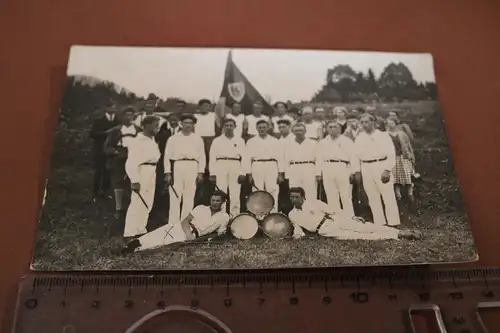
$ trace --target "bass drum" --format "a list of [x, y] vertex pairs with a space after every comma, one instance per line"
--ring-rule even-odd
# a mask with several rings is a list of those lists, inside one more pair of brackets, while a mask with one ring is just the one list
[[253, 238], [258, 232], [259, 226], [257, 219], [250, 214], [244, 213], [237, 216], [231, 221], [230, 228], [231, 233], [235, 238], [239, 239], [243, 239], [245, 240]]
[[251, 193], [248, 197], [246, 202], [246, 206], [247, 210], [257, 216], [264, 216], [268, 214], [274, 207], [275, 202], [273, 197], [270, 193], [263, 191], [256, 191]]
[[271, 238], [279, 238], [284, 237], [292, 233], [293, 227], [288, 217], [281, 213], [273, 213], [268, 215], [263, 219], [262, 223], [262, 227], [264, 234]]

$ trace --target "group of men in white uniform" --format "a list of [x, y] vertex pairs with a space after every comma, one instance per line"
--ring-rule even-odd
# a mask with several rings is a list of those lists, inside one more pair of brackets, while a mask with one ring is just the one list
[[[395, 148], [389, 135], [376, 129], [374, 116], [367, 114], [361, 115], [360, 122], [362, 130], [357, 132], [354, 141], [342, 133], [342, 122], [335, 120], [327, 121], [324, 127], [306, 118], [313, 113], [312, 107], [306, 107], [301, 111], [306, 120], [298, 120], [286, 114], [286, 107], [283, 102], [276, 105], [278, 115], [271, 119], [259, 113], [262, 105], [256, 102], [253, 114], [245, 116], [238, 111], [239, 104], [233, 105], [233, 112], [219, 119], [223, 134], [210, 141], [205, 139], [213, 136], [212, 127], [218, 120], [215, 114], [206, 110], [199, 115], [185, 114], [181, 116], [180, 130], [167, 140], [163, 161], [159, 161], [160, 152], [155, 142], [150, 139], [158, 132], [160, 118], [146, 115], [141, 124], [145, 134], [138, 136], [129, 149], [126, 170], [133, 192], [125, 223], [124, 237], [139, 237], [141, 245], [134, 242], [133, 249], [152, 248], [177, 241], [179, 237], [171, 237], [173, 233], [185, 235], [191, 233], [200, 235], [200, 230], [191, 222], [202, 219], [193, 217], [205, 214], [208, 220], [218, 212], [225, 212], [226, 193], [229, 193], [229, 214], [216, 217], [218, 222], [228, 219], [219, 230], [222, 234], [230, 219], [240, 213], [240, 198], [241, 184], [247, 180], [255, 189], [268, 192], [273, 196], [275, 204], [273, 211], [277, 211], [280, 184], [288, 179], [291, 197], [293, 190], [300, 193], [303, 202], [316, 202], [318, 197], [318, 184], [324, 184], [330, 214], [337, 214], [352, 222], [355, 214], [352, 203], [352, 182], [362, 180], [373, 216], [373, 224], [377, 226], [396, 226], [400, 224], [398, 209], [391, 179], [391, 171], [395, 164]], [[170, 194], [169, 224], [147, 234], [146, 226], [154, 197], [155, 170], [152, 166], [159, 162], [164, 164], [165, 182]], [[207, 166], [211, 181], [217, 188], [217, 201], [212, 194], [210, 209], [199, 206], [193, 211], [196, 186], [202, 183]], [[300, 207], [292, 198], [294, 208], [289, 215], [295, 226], [306, 227], [292, 217]], [[199, 106], [209, 108], [211, 104], [199, 102]], [[214, 201], [221, 204], [219, 208], [214, 207]], [[375, 226], [369, 233], [379, 230]], [[323, 127], [327, 133], [323, 139]], [[296, 227], [295, 235], [301, 234]], [[382, 206], [382, 199], [385, 207], [385, 215]], [[182, 225], [172, 231], [175, 225]]]

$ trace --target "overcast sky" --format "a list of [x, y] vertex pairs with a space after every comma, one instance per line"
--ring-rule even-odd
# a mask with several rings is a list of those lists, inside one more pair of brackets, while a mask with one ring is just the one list
[[[222, 86], [225, 67], [229, 49], [221, 48], [178, 48], [74, 46], [71, 51], [68, 67], [68, 75], [87, 75], [110, 81], [145, 97], [151, 92], [160, 97], [179, 97], [189, 101], [196, 101], [201, 98], [218, 99]], [[432, 57], [430, 54], [417, 54], [370, 52], [266, 50], [248, 49], [233, 49], [233, 60], [243, 73], [263, 96], [269, 96], [273, 102], [279, 100], [309, 100], [313, 95], [325, 82], [327, 69], [340, 64], [348, 64], [356, 71], [366, 72], [370, 67], [377, 77], [390, 62], [402, 62], [408, 66], [417, 81], [435, 81]]]

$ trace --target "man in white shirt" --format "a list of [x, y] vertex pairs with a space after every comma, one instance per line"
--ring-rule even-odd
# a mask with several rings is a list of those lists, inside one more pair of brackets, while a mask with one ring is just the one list
[[159, 124], [160, 128], [166, 120], [162, 117], [157, 115], [155, 111], [155, 104], [157, 104], [153, 101], [146, 101], [144, 107], [141, 111], [137, 116], [134, 122], [135, 125], [141, 128], [142, 128], [142, 123], [144, 119], [148, 116], [154, 116], [158, 117]]
[[318, 141], [323, 137], [323, 131], [322, 124], [319, 122], [314, 120], [313, 109], [312, 107], [307, 106], [302, 109], [302, 122], [304, 123], [306, 130], [306, 137], [313, 140]]
[[360, 239], [365, 240], [383, 240], [390, 239], [397, 240], [401, 238], [416, 239], [420, 239], [421, 235], [418, 231], [400, 230], [392, 227], [370, 223], [366, 223], [360, 218], [349, 216], [343, 213], [335, 213], [334, 209], [322, 201], [316, 200], [305, 200], [304, 195], [304, 189], [300, 188], [290, 188], [291, 198], [294, 208], [290, 211], [289, 216], [291, 222], [294, 228], [293, 239], [299, 239], [305, 236], [304, 229], [308, 231], [324, 237], [331, 237], [339, 239], [348, 240]]
[[225, 114], [225, 118], [229, 119], [233, 119], [235, 122], [236, 126], [234, 130], [234, 135], [238, 137], [243, 137], [243, 133], [247, 131], [247, 127], [246, 116], [242, 113], [241, 104], [236, 102], [232, 104], [231, 113]]
[[[202, 182], [206, 164], [205, 151], [202, 138], [193, 132], [194, 126], [196, 119], [192, 114], [185, 114], [181, 116], [182, 126], [182, 130], [168, 139], [167, 143], [164, 158], [165, 185], [169, 188], [170, 206], [169, 211], [169, 224], [176, 223], [185, 218], [193, 208], [197, 184]], [[179, 208], [182, 200], [182, 212]], [[173, 169], [170, 162], [173, 161]]]
[[317, 176], [319, 176], [319, 171], [315, 166], [316, 162], [317, 148], [317, 142], [314, 141], [305, 137], [306, 130], [304, 123], [297, 123], [293, 125], [292, 130], [295, 138], [285, 143], [284, 148], [285, 178], [289, 179], [289, 187], [302, 187], [305, 191], [306, 199], [317, 199]]
[[233, 119], [227, 118], [223, 120], [223, 134], [214, 139], [210, 150], [209, 169], [211, 182], [216, 184], [219, 190], [226, 192], [229, 191], [230, 201], [229, 199], [230, 211], [230, 215], [234, 217], [240, 213], [240, 199], [241, 183], [246, 179], [241, 168], [241, 161], [244, 154], [245, 146], [244, 140], [240, 137], [236, 136], [234, 132], [236, 124]]
[[264, 120], [269, 123], [269, 117], [265, 115], [262, 114], [263, 106], [262, 102], [258, 100], [256, 101], [255, 101], [253, 105], [252, 114], [246, 116], [247, 124], [248, 124], [247, 137], [251, 138], [252, 137], [256, 136], [258, 134], [257, 127], [257, 122], [263, 120]]
[[194, 115], [197, 119], [195, 127], [195, 133], [203, 138], [213, 138], [215, 135], [215, 128], [216, 120], [215, 113], [213, 110], [212, 103], [207, 99], [201, 99], [198, 103], [198, 113]]
[[258, 135], [248, 140], [242, 167], [247, 176], [250, 183], [259, 190], [270, 192], [274, 199], [274, 211], [277, 211], [279, 183], [283, 182], [284, 178], [284, 165], [283, 161], [284, 155], [278, 140], [269, 134], [269, 122], [266, 120], [261, 120], [256, 123]]
[[159, 129], [159, 123], [157, 118], [153, 116], [149, 116], [143, 119], [143, 133], [139, 133], [135, 139], [129, 144], [128, 151], [128, 156], [125, 165], [126, 173], [130, 180], [132, 193], [130, 204], [127, 211], [125, 222], [124, 237], [132, 237], [146, 233], [146, 227], [149, 215], [153, 205], [156, 185], [156, 169], [158, 161], [160, 157], [160, 152], [154, 138]]
[[197, 189], [197, 193], [195, 195], [195, 204], [202, 203], [207, 203], [210, 194], [213, 190], [212, 185], [209, 181], [209, 174], [208, 165], [209, 153], [211, 145], [217, 133], [220, 132], [220, 122], [225, 111], [225, 100], [221, 100], [214, 106], [209, 99], [201, 99], [198, 103], [198, 113], [194, 115], [197, 119], [195, 127], [195, 133], [202, 137], [204, 145], [206, 160], [204, 175], [202, 183], [200, 183]]
[[282, 142], [294, 140], [295, 136], [291, 133], [291, 128], [293, 121], [294, 120], [291, 121], [287, 119], [281, 119], [277, 121], [277, 123], [279, 134], [279, 140]]
[[279, 126], [278, 121], [283, 120], [288, 120], [291, 124], [294, 123], [294, 119], [290, 116], [287, 114], [288, 106], [283, 102], [276, 102], [274, 105], [275, 112], [275, 116], [273, 116], [271, 120], [273, 125], [273, 132], [277, 138], [278, 137], [280, 136]]
[[[391, 171], [395, 166], [395, 148], [393, 142], [388, 133], [375, 129], [375, 119], [372, 115], [366, 114], [361, 117], [361, 124], [363, 131], [357, 137], [355, 143], [355, 162], [352, 167], [356, 172], [356, 180], [358, 183], [362, 180], [363, 186], [368, 198], [370, 209], [371, 209], [375, 224], [395, 226], [400, 224], [400, 218], [391, 175]], [[385, 208], [385, 217], [382, 205], [381, 196], [383, 200]]]
[[216, 115], [213, 110], [213, 106], [209, 99], [201, 99], [198, 103], [198, 112], [195, 116], [197, 120], [195, 126], [194, 132], [198, 135], [202, 137], [204, 144], [205, 152], [207, 160], [205, 165], [208, 166], [208, 155], [210, 148], [212, 142], [215, 136], [216, 122]]
[[170, 223], [129, 242], [122, 250], [122, 254], [127, 254], [140, 251], [157, 248], [176, 243], [180, 243], [195, 239], [202, 236], [208, 235], [216, 231], [219, 235], [223, 235], [226, 231], [230, 219], [228, 214], [222, 210], [222, 206], [226, 198], [225, 192], [217, 191], [211, 195], [210, 206], [200, 205], [195, 208], [179, 223], [171, 225]]
[[351, 166], [354, 162], [354, 143], [348, 138], [341, 134], [341, 125], [334, 121], [329, 121], [326, 126], [328, 134], [319, 144], [317, 152], [316, 165], [318, 169], [317, 173], [321, 175], [319, 180], [322, 180], [324, 185], [328, 203], [333, 208], [336, 213], [343, 212], [348, 216], [355, 216], [352, 201], [352, 192], [350, 182], [351, 176], [353, 173]]

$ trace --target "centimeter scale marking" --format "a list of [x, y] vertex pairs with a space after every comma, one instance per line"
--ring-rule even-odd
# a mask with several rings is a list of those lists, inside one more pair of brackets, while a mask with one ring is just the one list
[[494, 332], [487, 329], [479, 313], [483, 310], [500, 307], [500, 269], [446, 270], [430, 271], [425, 268], [397, 269], [346, 269], [296, 274], [256, 273], [181, 273], [151, 276], [137, 275], [67, 275], [39, 276], [24, 278], [20, 285], [14, 333], [46, 332], [78, 333], [83, 332], [129, 333], [180, 332], [319, 332], [415, 332], [411, 318], [413, 314], [423, 313], [435, 316], [436, 332], [459, 333]]

